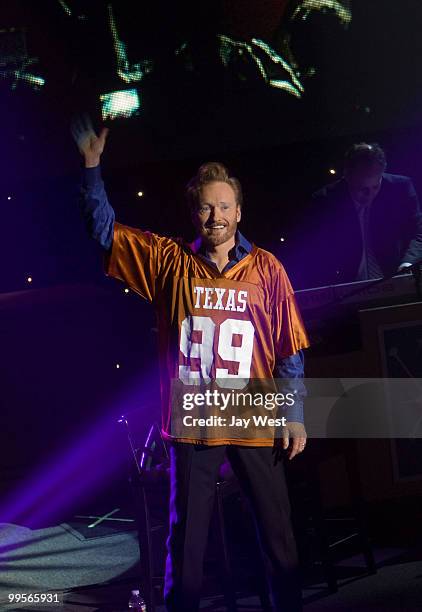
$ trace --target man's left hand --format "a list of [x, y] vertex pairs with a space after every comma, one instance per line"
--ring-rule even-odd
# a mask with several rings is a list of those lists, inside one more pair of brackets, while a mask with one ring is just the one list
[[288, 451], [288, 455], [289, 460], [293, 459], [295, 456], [304, 451], [306, 444], [307, 437], [305, 428], [303, 424], [298, 422], [288, 422], [284, 428], [283, 426], [282, 435], [283, 449]]

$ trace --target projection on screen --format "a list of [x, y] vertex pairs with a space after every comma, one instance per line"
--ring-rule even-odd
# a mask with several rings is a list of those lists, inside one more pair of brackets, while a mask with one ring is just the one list
[[[99, 86], [98, 98], [103, 119], [130, 119], [142, 113], [142, 90], [146, 76], [164, 80], [169, 70], [178, 71], [182, 76], [204, 71], [214, 62], [213, 71], [219, 71], [232, 87], [266, 88], [299, 100], [306, 94], [307, 85], [318, 72], [317, 64], [313, 65], [311, 56], [304, 59], [297, 50], [297, 36], [303, 36], [299, 31], [317, 19], [324, 16], [337, 27], [346, 30], [352, 21], [351, 0], [278, 0], [262, 3], [247, 3], [221, 2], [221, 11], [211, 38], [209, 26], [201, 49], [201, 35], [196, 36], [195, 29], [200, 32], [207, 9], [204, 2], [204, 11], [195, 24], [195, 15], [190, 15], [195, 26], [188, 31], [172, 32], [171, 40], [162, 40], [159, 19], [157, 25], [156, 50], [150, 43], [147, 51], [143, 48], [141, 4], [122, 1], [92, 3], [87, 0], [57, 0], [55, 22], [45, 23], [46, 28], [74, 30], [71, 36], [72, 49], [78, 50], [87, 68], [92, 60], [89, 49], [78, 48], [78, 41], [86, 36], [103, 50], [103, 60], [94, 70], [115, 87]], [[47, 82], [43, 73], [49, 72], [36, 55], [27, 51], [27, 34], [30, 38], [31, 26], [19, 29], [0, 30], [0, 76], [7, 81], [12, 90], [22, 85], [39, 92]], [[167, 67], [163, 67], [162, 48], [166, 48]], [[139, 36], [133, 35], [138, 21], [140, 25]], [[84, 70], [83, 62], [78, 71]], [[41, 7], [38, 12], [43, 17]]]

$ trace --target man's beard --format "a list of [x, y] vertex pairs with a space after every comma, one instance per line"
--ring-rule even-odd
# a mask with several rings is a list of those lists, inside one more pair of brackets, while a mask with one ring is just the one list
[[237, 223], [233, 223], [225, 227], [225, 229], [215, 231], [209, 231], [205, 226], [201, 230], [201, 235], [203, 243], [210, 246], [215, 247], [225, 243], [231, 239], [235, 235], [237, 228]]

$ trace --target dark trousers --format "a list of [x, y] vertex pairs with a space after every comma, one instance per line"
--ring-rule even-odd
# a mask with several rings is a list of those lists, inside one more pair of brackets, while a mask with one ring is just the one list
[[216, 480], [225, 452], [245, 494], [250, 500], [255, 518], [258, 535], [270, 584], [274, 605], [277, 612], [296, 612], [302, 610], [300, 580], [296, 549], [290, 518], [290, 508], [282, 460], [276, 459], [271, 447], [210, 446], [175, 443], [171, 447], [170, 533], [167, 544], [168, 548], [165, 584], [165, 600], [168, 612], [192, 612], [198, 610], [202, 580], [204, 555], [214, 501]]

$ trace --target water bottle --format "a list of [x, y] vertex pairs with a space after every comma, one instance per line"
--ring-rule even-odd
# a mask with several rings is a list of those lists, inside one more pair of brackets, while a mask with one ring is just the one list
[[133, 612], [146, 612], [146, 605], [145, 601], [141, 596], [139, 590], [131, 590], [131, 596], [128, 603], [128, 609]]

